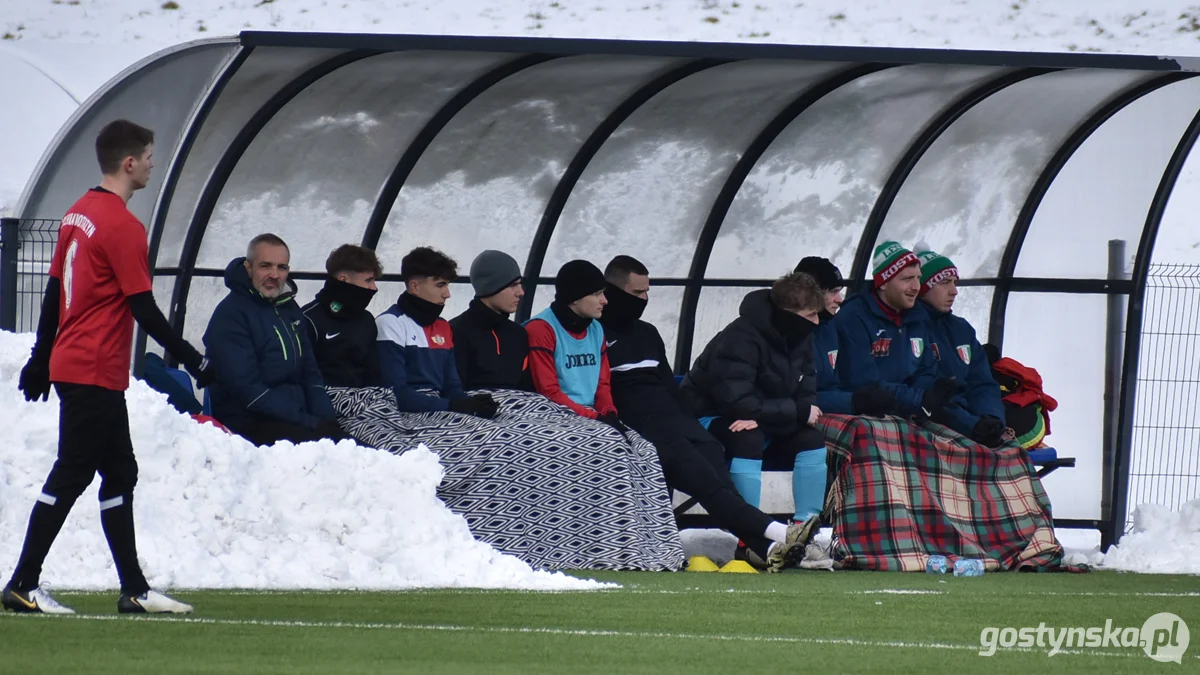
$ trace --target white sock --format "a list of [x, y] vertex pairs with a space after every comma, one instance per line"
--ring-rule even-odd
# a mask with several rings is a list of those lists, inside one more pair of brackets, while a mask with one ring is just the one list
[[782, 547], [784, 542], [772, 542], [768, 550], [768, 559], [773, 553], [777, 547]]
[[787, 526], [782, 523], [774, 521], [768, 525], [764, 534], [765, 537], [775, 542], [782, 543], [786, 541]]

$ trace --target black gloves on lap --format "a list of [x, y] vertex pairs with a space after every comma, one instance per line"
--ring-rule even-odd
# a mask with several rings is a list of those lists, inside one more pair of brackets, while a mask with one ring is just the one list
[[499, 410], [499, 405], [489, 394], [478, 394], [450, 401], [449, 407], [452, 412], [470, 415], [486, 419], [493, 419]]

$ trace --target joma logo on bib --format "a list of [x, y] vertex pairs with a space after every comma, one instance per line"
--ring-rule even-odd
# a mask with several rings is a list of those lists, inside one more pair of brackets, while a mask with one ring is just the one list
[[597, 365], [597, 356], [593, 353], [586, 353], [582, 354], [566, 354], [566, 368], [571, 369], [577, 367], [593, 367]]

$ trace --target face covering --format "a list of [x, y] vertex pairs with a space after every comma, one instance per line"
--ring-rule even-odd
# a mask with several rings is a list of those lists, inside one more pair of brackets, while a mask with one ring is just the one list
[[406, 292], [400, 296], [398, 303], [403, 310], [421, 326], [430, 326], [437, 320], [444, 309], [444, 305], [436, 304], [422, 299], [410, 293]]
[[792, 312], [772, 307], [772, 322], [775, 326], [786, 339], [803, 339], [812, 333], [816, 326], [813, 322]]
[[375, 295], [377, 291], [372, 289], [361, 287], [335, 279], [327, 279], [322, 290], [322, 298], [327, 301], [332, 312], [336, 314], [343, 313], [355, 313], [365, 310]]
[[608, 303], [604, 309], [601, 322], [610, 325], [625, 325], [635, 322], [641, 318], [648, 304], [648, 300], [633, 295], [614, 285], [609, 284], [606, 289], [606, 296]]

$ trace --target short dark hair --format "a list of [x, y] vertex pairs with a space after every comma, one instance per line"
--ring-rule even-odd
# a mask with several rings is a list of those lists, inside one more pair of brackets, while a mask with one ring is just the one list
[[443, 253], [430, 247], [417, 247], [404, 256], [401, 262], [401, 279], [406, 282], [416, 277], [435, 277], [450, 281], [454, 280], [457, 276], [457, 262]]
[[252, 259], [254, 251], [259, 244], [268, 244], [278, 246], [282, 246], [288, 249], [290, 254], [290, 249], [283, 239], [272, 233], [264, 233], [254, 237], [249, 243], [247, 247], [246, 254], [246, 259]]
[[630, 274], [649, 275], [649, 271], [645, 265], [638, 260], [628, 255], [618, 255], [608, 263], [604, 271], [605, 280], [617, 286], [622, 286], [627, 282]]
[[780, 278], [773, 283], [770, 293], [770, 302], [779, 309], [794, 312], [811, 311], [820, 311], [825, 305], [824, 292], [814, 277], [806, 273], [800, 272], [792, 272]]
[[348, 272], [359, 273], [372, 272], [378, 279], [382, 274], [382, 266], [373, 250], [360, 246], [351, 244], [343, 244], [334, 250], [326, 260], [326, 272], [331, 277], [336, 277], [337, 273]]
[[98, 163], [103, 174], [110, 175], [117, 173], [126, 157], [140, 157], [154, 141], [154, 132], [133, 122], [123, 119], [119, 119], [107, 124], [98, 134], [95, 145]]

